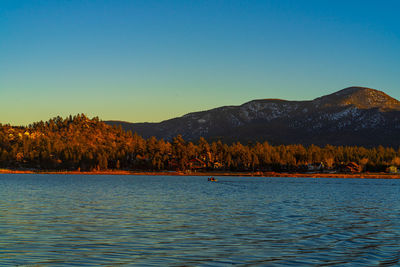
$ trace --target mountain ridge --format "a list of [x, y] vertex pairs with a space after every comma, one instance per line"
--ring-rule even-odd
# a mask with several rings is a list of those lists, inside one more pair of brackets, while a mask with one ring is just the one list
[[242, 141], [240, 142], [267, 141], [273, 144], [311, 144], [324, 145], [328, 144], [337, 145], [363, 145], [367, 146], [386, 145], [400, 145], [396, 137], [400, 135], [400, 102], [381, 91], [365, 87], [352, 86], [327, 95], [319, 97], [312, 100], [296, 101], [277, 99], [256, 99], [237, 106], [223, 106], [208, 110], [188, 113], [180, 117], [174, 118], [157, 123], [132, 123], [117, 121], [105, 121], [112, 125], [121, 125], [124, 129], [133, 131], [145, 137], [153, 136], [169, 140], [177, 135], [181, 135], [187, 140], [196, 140], [201, 137], [211, 140], [219, 139], [228, 142]]

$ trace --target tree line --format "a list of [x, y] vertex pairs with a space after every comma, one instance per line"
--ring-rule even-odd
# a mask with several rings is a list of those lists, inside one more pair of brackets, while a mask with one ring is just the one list
[[326, 145], [325, 147], [296, 145], [284, 145], [272, 146], [268, 142], [248, 144], [235, 143], [228, 144], [217, 141], [209, 142], [202, 137], [196, 142], [185, 141], [180, 135], [169, 141], [152, 137], [145, 139], [137, 134], [130, 131], [124, 131], [121, 127], [109, 126], [96, 117], [91, 119], [82, 114], [65, 118], [57, 117], [45, 122], [41, 121], [25, 127], [20, 126], [0, 125], [0, 168], [20, 169], [57, 170], [63, 171], [76, 170], [88, 171], [113, 169], [118, 170], [147, 170], [151, 171], [164, 170], [183, 171], [192, 170], [258, 171], [304, 171], [312, 164], [318, 164], [327, 170], [336, 169], [351, 162], [358, 164], [365, 171], [384, 171], [390, 166], [400, 166], [400, 148], [382, 147], [367, 148], [358, 146], [336, 146]]

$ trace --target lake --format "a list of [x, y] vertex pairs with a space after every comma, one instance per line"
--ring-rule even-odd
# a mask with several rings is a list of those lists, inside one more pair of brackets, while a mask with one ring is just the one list
[[400, 258], [400, 180], [287, 178], [218, 177], [219, 182], [207, 182], [207, 177], [145, 176], [0, 174], [0, 265], [76, 266], [111, 265], [191, 265], [224, 266], [233, 264], [278, 266], [285, 265], [398, 265]]

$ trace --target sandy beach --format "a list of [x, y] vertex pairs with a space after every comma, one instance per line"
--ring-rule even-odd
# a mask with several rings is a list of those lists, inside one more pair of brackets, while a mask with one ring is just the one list
[[56, 171], [34, 170], [22, 170], [0, 169], [0, 174], [55, 174], [78, 175], [133, 175], [166, 176], [212, 176], [216, 177], [221, 176], [253, 177], [287, 177], [310, 178], [354, 178], [377, 179], [400, 179], [400, 174], [380, 173], [294, 173], [262, 172], [190, 172], [168, 171], [132, 171], [118, 170], [96, 171]]

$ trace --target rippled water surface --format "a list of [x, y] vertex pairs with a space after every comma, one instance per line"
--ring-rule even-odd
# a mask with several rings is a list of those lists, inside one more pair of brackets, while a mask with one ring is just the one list
[[117, 265], [196, 265], [221, 266], [233, 264], [246, 265], [379, 265], [399, 265], [400, 255], [400, 180], [281, 178], [255, 178], [221, 177], [217, 183], [207, 181], [207, 177], [141, 176], [107, 176], [0, 174], [0, 265], [70, 266]]

